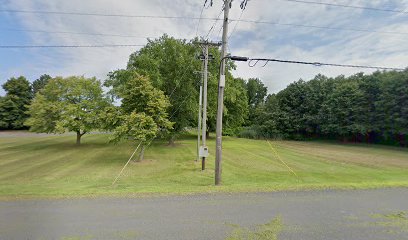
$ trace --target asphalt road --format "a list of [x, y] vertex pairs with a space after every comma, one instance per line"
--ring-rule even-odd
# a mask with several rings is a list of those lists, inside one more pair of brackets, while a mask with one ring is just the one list
[[[340, 191], [281, 192], [275, 193], [228, 194], [138, 198], [111, 198], [60, 200], [25, 200], [0, 202], [0, 239], [112, 239], [226, 239], [237, 226], [252, 228], [257, 225], [266, 223], [279, 216], [284, 228], [279, 234], [279, 239], [296, 239], [325, 240], [348, 239], [352, 240], [369, 239], [408, 239], [408, 198], [408, 188], [392, 189]], [[389, 218], [380, 216], [399, 213], [398, 218]]]

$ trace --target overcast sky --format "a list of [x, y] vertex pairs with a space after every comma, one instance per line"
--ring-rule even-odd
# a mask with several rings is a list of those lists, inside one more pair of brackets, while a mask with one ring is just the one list
[[[389, 12], [300, 3], [283, 0], [250, 0], [242, 15], [242, 19], [275, 22], [281, 25], [239, 22], [230, 38], [229, 51], [232, 55], [242, 55], [250, 57], [263, 57], [348, 64], [357, 64], [405, 68], [408, 64], [408, 13]], [[196, 34], [198, 20], [130, 18], [44, 14], [35, 14], [0, 12], [0, 45], [75, 45], [110, 44], [146, 44], [146, 37], [158, 37], [165, 33], [173, 37], [192, 39]], [[125, 67], [130, 54], [139, 49], [136, 47], [115, 48], [29, 49], [0, 49], [0, 84], [4, 83], [9, 77], [24, 75], [31, 81], [46, 73], [52, 76], [63, 76], [76, 75], [95, 76], [104, 81], [109, 71]], [[177, 16], [199, 17], [205, 0], [69, 0], [0, 0], [0, 9], [77, 12], [92, 13], [135, 15]], [[320, 73], [330, 76], [342, 74], [349, 75], [360, 71], [371, 72], [366, 70], [328, 67], [319, 67], [270, 63], [264, 68], [258, 66], [250, 69], [246, 63], [238, 63], [238, 69], [234, 74], [243, 78], [258, 77], [267, 85], [270, 93], [281, 90], [290, 83], [301, 78], [307, 80]], [[329, 1], [313, 0], [321, 2], [387, 9], [408, 12], [408, 1], [362, 0], [347, 0]], [[203, 10], [203, 17], [217, 17], [222, 7], [222, 0], [213, 0], [213, 6]], [[213, 20], [201, 20], [198, 30], [198, 36], [205, 36], [213, 24]], [[238, 19], [241, 13], [240, 4], [241, 0], [233, 0], [230, 19]], [[364, 29], [372, 32], [338, 30], [297, 26], [292, 25], [302, 25], [352, 29]], [[221, 20], [210, 35], [210, 40], [220, 41]], [[105, 36], [62, 33], [60, 32], [95, 33], [132, 36], [133, 37]], [[230, 22], [230, 32], [234, 29], [236, 22]], [[5, 92], [0, 90], [0, 96]]]

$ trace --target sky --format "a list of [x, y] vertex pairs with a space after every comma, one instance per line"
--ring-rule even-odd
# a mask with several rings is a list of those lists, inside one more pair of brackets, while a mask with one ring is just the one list
[[[242, 0], [233, 0], [229, 19], [240, 19], [274, 22], [279, 24], [258, 24], [232, 21], [229, 25], [230, 35], [228, 49], [230, 54], [251, 57], [277, 58], [288, 60], [381, 66], [403, 68], [408, 66], [408, 0], [339, 0], [335, 1], [323, 0], [313, 1], [366, 7], [397, 10], [403, 12], [379, 11], [312, 4], [282, 0], [249, 0], [246, 9], [242, 12], [239, 6]], [[203, 8], [202, 17], [216, 18], [224, 5], [222, 0], [213, 0], [213, 5], [203, 9], [204, 0], [116, 0], [0, 0], [0, 41], [0, 45], [83, 45], [118, 44], [145, 44], [148, 38], [156, 38], [165, 33], [176, 38], [191, 39], [197, 36], [206, 36], [215, 20], [208, 20], [166, 19], [84, 16], [6, 12], [2, 10], [53, 11], [131, 15], [175, 16], [198, 17]], [[108, 72], [125, 67], [130, 54], [141, 47], [124, 47], [119, 48], [7, 49], [0, 49], [0, 85], [12, 77], [25, 76], [32, 82], [43, 74], [58, 76], [83, 75], [89, 77], [95, 76], [101, 80], [105, 79]], [[289, 84], [300, 79], [309, 80], [319, 73], [329, 76], [350, 75], [359, 72], [369, 73], [374, 70], [309, 66], [278, 63], [270, 63], [264, 67], [260, 65], [250, 68], [247, 63], [237, 61], [237, 69], [233, 72], [236, 77], [250, 78], [255, 77], [260, 79], [268, 88], [269, 93], [275, 93], [283, 89]], [[220, 41], [221, 35], [221, 20], [209, 35], [209, 40]], [[100, 33], [122, 36], [103, 36], [72, 33]], [[346, 31], [338, 28], [361, 30], [365, 31]], [[0, 95], [4, 95], [4, 91], [0, 89]], [[316, 28], [303, 26], [319, 26]]]

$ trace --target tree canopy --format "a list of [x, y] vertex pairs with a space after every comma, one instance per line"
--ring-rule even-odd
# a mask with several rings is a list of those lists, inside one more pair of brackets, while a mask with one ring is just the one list
[[[197, 119], [200, 75], [194, 72], [201, 68], [201, 62], [195, 57], [201, 52], [201, 48], [192, 41], [180, 40], [165, 35], [160, 38], [153, 40], [149, 40], [147, 45], [131, 55], [128, 62], [127, 69], [115, 71], [109, 74], [109, 79], [105, 82], [105, 86], [111, 87], [110, 94], [118, 99], [119, 92], [123, 91], [125, 85], [133, 71], [137, 71], [140, 75], [147, 76], [151, 81], [153, 86], [161, 91], [168, 97], [170, 104], [168, 111], [170, 120], [174, 122], [173, 129], [170, 131], [169, 138], [171, 142], [177, 134], [185, 130], [186, 128], [197, 124]], [[247, 99], [245, 87], [239, 79], [235, 81], [231, 73], [227, 72], [227, 82], [228, 86], [225, 91], [225, 111], [224, 126], [227, 133], [229, 129], [240, 127], [247, 117], [248, 108], [246, 103]], [[208, 127], [209, 131], [215, 130], [215, 120], [216, 116], [219, 69], [220, 50], [211, 47], [210, 52], [216, 60], [209, 62], [208, 95]], [[227, 71], [230, 71], [234, 66], [232, 62], [228, 62], [227, 67]]]
[[125, 75], [129, 78], [124, 85], [124, 87], [118, 96], [122, 99], [122, 104], [117, 110], [115, 115], [111, 115], [113, 123], [113, 135], [111, 140], [115, 142], [128, 138], [142, 142], [142, 148], [139, 160], [143, 160], [143, 154], [146, 143], [153, 140], [158, 134], [164, 134], [171, 130], [174, 123], [169, 121], [167, 110], [170, 104], [168, 99], [161, 90], [154, 88], [148, 77], [142, 76], [134, 71]]
[[32, 88], [33, 96], [43, 88], [45, 87], [45, 86], [51, 78], [52, 77], [46, 74], [42, 74], [38, 79], [34, 80], [32, 84]]
[[296, 139], [300, 139], [320, 137], [327, 138], [337, 138], [343, 141], [361, 141], [377, 143], [395, 143], [402, 146], [408, 146], [408, 70], [400, 72], [395, 71], [383, 72], [377, 72], [367, 75], [360, 73], [347, 77], [341, 76], [330, 78], [318, 74], [314, 79], [306, 82], [302, 80], [293, 83], [275, 95], [268, 96], [265, 106], [253, 127], [257, 132], [257, 137], [282, 137]]
[[110, 106], [110, 102], [104, 97], [100, 82], [95, 78], [86, 78], [82, 76], [74, 76], [65, 78], [59, 77], [51, 79], [35, 97], [28, 111], [30, 118], [25, 122], [30, 127], [30, 131], [38, 132], [53, 133], [75, 132], [77, 135], [77, 144], [80, 144], [81, 138], [84, 134], [88, 133], [94, 130], [100, 129], [101, 123], [99, 116], [104, 112], [106, 107]]
[[6, 95], [0, 98], [0, 129], [21, 129], [25, 128], [24, 123], [28, 116], [26, 112], [27, 110], [27, 106], [29, 105], [32, 98], [32, 92], [30, 83], [25, 77], [21, 76], [17, 78], [10, 78], [7, 82], [2, 85], [3, 89], [6, 91]]

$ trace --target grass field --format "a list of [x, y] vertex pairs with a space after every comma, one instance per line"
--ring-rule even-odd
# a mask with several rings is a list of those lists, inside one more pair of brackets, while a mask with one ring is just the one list
[[[408, 186], [408, 150], [393, 147], [313, 142], [271, 141], [272, 145], [279, 157], [274, 152], [266, 141], [225, 137], [223, 144], [223, 186], [217, 187], [213, 186], [214, 178], [214, 139], [210, 139], [209, 143], [211, 154], [207, 162], [207, 170], [201, 172], [201, 163], [195, 162], [196, 142], [195, 136], [186, 136], [177, 142], [177, 146], [166, 146], [164, 142], [156, 141], [146, 150], [144, 162], [129, 164], [117, 184], [112, 187], [111, 183], [124, 165], [136, 146], [129, 141], [118, 145], [107, 144], [108, 134], [85, 135], [81, 146], [75, 146], [75, 136], [34, 136], [30, 135], [4, 137], [0, 138], [0, 198], [93, 196], [94, 195], [140, 195], [152, 193], [174, 194], [219, 192], [262, 191], [335, 188], [366, 188]], [[287, 164], [295, 173], [294, 175], [279, 159]]]

